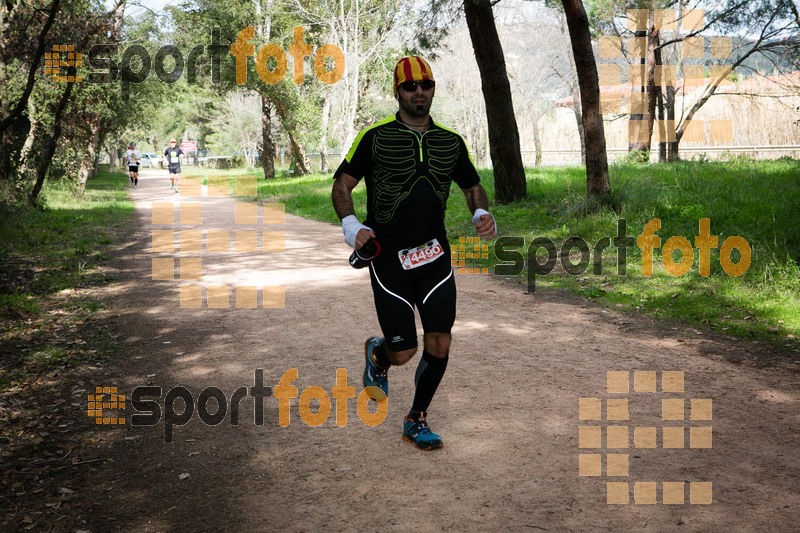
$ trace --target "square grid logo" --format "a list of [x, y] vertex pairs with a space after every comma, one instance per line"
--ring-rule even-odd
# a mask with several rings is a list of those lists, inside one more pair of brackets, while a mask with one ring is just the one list
[[[689, 92], [708, 86], [732, 86], [732, 69], [730, 64], [733, 52], [732, 38], [728, 37], [704, 37], [698, 34], [706, 25], [704, 10], [692, 9], [682, 11], [671, 9], [632, 9], [626, 11], [627, 29], [633, 37], [601, 36], [599, 40], [599, 53], [598, 72], [601, 89], [601, 114], [629, 114], [628, 129], [630, 143], [646, 141], [649, 134], [644, 115], [648, 114], [647, 74], [647, 61], [650, 42], [646, 35], [650, 25], [660, 33], [661, 41], [679, 39], [676, 57], [672, 58], [662, 55], [662, 64], [655, 66], [655, 86], [683, 90], [686, 99]], [[713, 120], [692, 119], [686, 123], [681, 140], [687, 142], [720, 144], [733, 142], [732, 119]], [[655, 119], [654, 126], [660, 142], [673, 142], [677, 140], [676, 121]]]
[[[203, 228], [203, 203], [194, 201], [166, 202], [152, 202], [152, 259], [151, 278], [155, 281], [180, 281], [179, 296], [181, 308], [198, 309], [230, 309], [285, 308], [285, 286], [258, 286], [228, 285], [204, 286], [200, 284], [204, 269], [203, 256], [210, 254], [220, 255], [278, 253], [285, 250], [285, 205], [278, 203], [261, 205], [236, 199], [234, 206], [234, 218], [235, 230]], [[199, 177], [185, 176], [181, 178], [180, 199], [203, 196], [220, 197], [229, 196], [229, 177], [209, 177], [207, 186], [202, 185]], [[235, 179], [234, 196], [257, 198], [257, 178], [248, 176]]]
[[[606, 477], [606, 502], [613, 505], [644, 504], [684, 505], [688, 491], [688, 503], [694, 505], [707, 505], [713, 502], [712, 481], [630, 480], [630, 449], [637, 449], [670, 449], [685, 449], [687, 433], [690, 449], [712, 449], [712, 399], [688, 398], [689, 424], [686, 423], [686, 405], [683, 371], [607, 371], [606, 397], [602, 398], [584, 397], [579, 399], [578, 446], [580, 450], [578, 463], [579, 477]], [[662, 427], [631, 424], [629, 409], [631, 376], [633, 380], [633, 401], [639, 395], [660, 395]]]
[[44, 74], [51, 77], [52, 81], [59, 83], [65, 83], [70, 82], [81, 83], [84, 79], [78, 75], [62, 75], [62, 69], [82, 67], [82, 53], [75, 52], [75, 45], [57, 44], [52, 46], [52, 50], [45, 53], [45, 57]]
[[95, 394], [88, 395], [88, 406], [87, 415], [95, 420], [95, 424], [100, 425], [125, 425], [125, 418], [105, 416], [104, 410], [125, 410], [125, 394], [118, 394], [118, 387], [96, 387]]
[[488, 275], [488, 268], [475, 265], [480, 260], [488, 260], [489, 256], [489, 248], [487, 244], [482, 243], [480, 237], [459, 237], [458, 242], [452, 246], [451, 257], [451, 266], [456, 270], [458, 274], [477, 274]]

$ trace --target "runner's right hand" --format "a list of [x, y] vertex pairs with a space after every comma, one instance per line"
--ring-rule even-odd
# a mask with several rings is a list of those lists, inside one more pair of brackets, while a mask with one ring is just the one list
[[374, 231], [370, 229], [361, 229], [356, 236], [356, 244], [355, 249], [359, 249], [365, 245], [368, 242], [370, 238], [376, 238], [376, 235]]

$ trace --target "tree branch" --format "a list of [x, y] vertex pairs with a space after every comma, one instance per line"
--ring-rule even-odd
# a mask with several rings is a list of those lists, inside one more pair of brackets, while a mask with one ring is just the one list
[[749, 0], [744, 0], [727, 10], [725, 10], [719, 13], [713, 18], [702, 28], [689, 33], [683, 36], [670, 40], [666, 41], [660, 45], [657, 49], [663, 48], [669, 45], [684, 41], [685, 39], [696, 36], [713, 26], [717, 22], [724, 16], [741, 8], [749, 3]]
[[774, 44], [775, 43], [767, 43], [762, 46], [764, 40], [770, 26], [777, 17], [778, 13], [774, 12], [764, 26], [758, 38], [753, 46], [745, 53], [733, 63], [714, 80], [705, 87], [701, 96], [691, 107], [685, 116], [681, 120], [676, 132], [676, 139], [680, 141], [690, 120], [716, 91], [720, 83], [725, 77], [754, 53]]
[[800, 27], [800, 12], [795, 4], [793, 0], [788, 0], [787, 4], [788, 3], [793, 14], [794, 15], [796, 24]]

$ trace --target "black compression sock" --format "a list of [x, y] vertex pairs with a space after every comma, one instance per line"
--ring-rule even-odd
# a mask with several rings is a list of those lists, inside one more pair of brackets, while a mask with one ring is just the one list
[[442, 358], [436, 357], [424, 350], [423, 354], [416, 372], [415, 378], [416, 390], [411, 410], [418, 412], [425, 412], [428, 408], [445, 372], [449, 356]]
[[417, 411], [412, 409], [409, 413], [406, 418], [407, 419], [413, 420], [415, 423], [419, 422], [420, 418], [425, 419], [426, 419], [426, 413], [424, 412]]

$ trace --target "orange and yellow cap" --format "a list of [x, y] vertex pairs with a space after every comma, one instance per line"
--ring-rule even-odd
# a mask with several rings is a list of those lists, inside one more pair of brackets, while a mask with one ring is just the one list
[[422, 58], [418, 56], [410, 56], [400, 59], [397, 63], [394, 70], [394, 76], [393, 91], [396, 96], [398, 93], [398, 86], [407, 81], [421, 81], [430, 80], [435, 81], [429, 64]]

